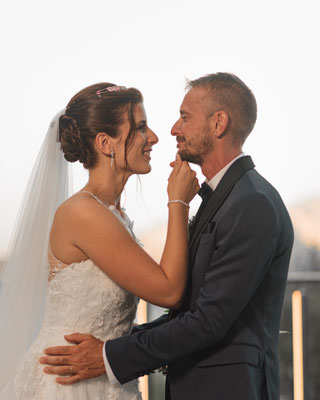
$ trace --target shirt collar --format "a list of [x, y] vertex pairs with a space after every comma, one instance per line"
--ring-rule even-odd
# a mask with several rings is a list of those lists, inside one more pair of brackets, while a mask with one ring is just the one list
[[209, 181], [207, 179], [206, 182], [214, 192], [215, 188], [216, 189], [219, 183], [223, 177], [226, 172], [235, 161], [240, 158], [245, 156], [245, 153], [241, 152], [243, 153], [240, 154], [232, 160], [222, 169]]

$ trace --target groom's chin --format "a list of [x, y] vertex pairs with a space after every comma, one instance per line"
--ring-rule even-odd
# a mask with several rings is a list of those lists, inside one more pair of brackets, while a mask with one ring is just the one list
[[202, 162], [202, 160], [200, 156], [194, 155], [187, 152], [187, 151], [182, 150], [178, 152], [179, 156], [181, 157], [182, 161], [187, 161], [187, 162], [201, 166]]

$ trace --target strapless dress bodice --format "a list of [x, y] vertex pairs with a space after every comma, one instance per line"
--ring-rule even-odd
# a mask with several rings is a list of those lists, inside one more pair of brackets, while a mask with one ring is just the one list
[[94, 264], [92, 260], [88, 259], [79, 263], [74, 263], [56, 273], [49, 283], [46, 305], [45, 316], [42, 326], [41, 332], [50, 332], [55, 336], [60, 332], [83, 332], [91, 334], [99, 338], [104, 341], [114, 337], [118, 337], [130, 333], [133, 321], [135, 317], [138, 302], [136, 297], [119, 286], [115, 283], [101, 270]]

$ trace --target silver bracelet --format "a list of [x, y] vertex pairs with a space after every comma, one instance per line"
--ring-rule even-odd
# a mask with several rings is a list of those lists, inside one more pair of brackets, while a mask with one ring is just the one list
[[189, 204], [181, 200], [169, 200], [167, 204], [169, 207], [169, 204], [174, 203], [180, 203], [187, 207], [188, 208], [190, 208]]

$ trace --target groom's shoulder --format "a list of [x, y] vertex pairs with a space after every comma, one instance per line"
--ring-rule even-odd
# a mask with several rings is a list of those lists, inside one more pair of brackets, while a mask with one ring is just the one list
[[237, 202], [248, 202], [252, 204], [257, 203], [263, 203], [269, 207], [273, 208], [275, 211], [281, 209], [286, 209], [283, 201], [277, 189], [264, 177], [258, 172], [254, 168], [246, 173], [242, 176], [234, 187], [230, 194], [229, 199], [232, 203]]
[[275, 196], [280, 196], [276, 188], [264, 177], [255, 169], [251, 169], [244, 174], [238, 181], [234, 187], [231, 194], [234, 196], [246, 196], [259, 197], [264, 196], [267, 198]]

